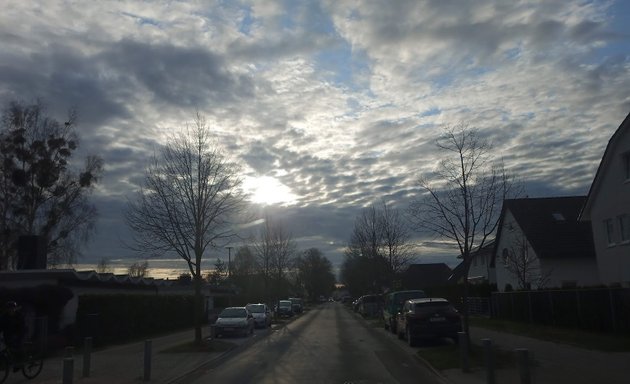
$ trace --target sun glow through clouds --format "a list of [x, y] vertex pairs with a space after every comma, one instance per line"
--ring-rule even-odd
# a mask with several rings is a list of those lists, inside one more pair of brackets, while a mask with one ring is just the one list
[[278, 204], [289, 205], [295, 202], [297, 196], [291, 192], [290, 188], [283, 184], [273, 177], [267, 176], [262, 176], [260, 177], [249, 177], [244, 180], [244, 189], [250, 196], [250, 200], [254, 203], [268, 205]]

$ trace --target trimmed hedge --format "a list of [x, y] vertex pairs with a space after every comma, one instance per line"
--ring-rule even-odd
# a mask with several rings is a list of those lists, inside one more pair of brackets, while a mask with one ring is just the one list
[[188, 295], [137, 295], [118, 294], [114, 295], [82, 295], [79, 299], [76, 324], [79, 337], [93, 336], [95, 344], [102, 345], [141, 339], [159, 334], [194, 326], [194, 296]]
[[16, 302], [25, 309], [31, 309], [36, 317], [41, 317], [46, 316], [48, 319], [48, 333], [54, 333], [59, 331], [59, 319], [61, 312], [70, 299], [74, 296], [73, 292], [68, 288], [63, 286], [42, 284], [34, 287], [10, 288], [0, 287], [0, 301], [1, 305], [10, 300]]

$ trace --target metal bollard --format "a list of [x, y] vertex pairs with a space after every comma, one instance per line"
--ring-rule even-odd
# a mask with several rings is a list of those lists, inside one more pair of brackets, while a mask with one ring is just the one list
[[143, 380], [146, 381], [150, 381], [151, 377], [151, 358], [152, 340], [145, 340], [144, 349], [144, 371]]
[[529, 356], [528, 349], [520, 348], [522, 349], [516, 349], [518, 369], [519, 370], [520, 384], [531, 384], [531, 378], [529, 362]]
[[84, 339], [83, 358], [83, 377], [90, 377], [91, 358], [92, 344], [92, 337], [85, 337]]
[[495, 371], [494, 355], [492, 345], [492, 340], [488, 338], [482, 339], [482, 343], [484, 350], [484, 358], [486, 370], [486, 384], [495, 384], [495, 376], [494, 369]]
[[72, 357], [65, 357], [63, 360], [63, 374], [62, 383], [65, 384], [72, 384], [73, 382], [74, 360]]
[[460, 348], [460, 364], [462, 372], [469, 372], [468, 345], [468, 340], [466, 332], [458, 332], [458, 340]]

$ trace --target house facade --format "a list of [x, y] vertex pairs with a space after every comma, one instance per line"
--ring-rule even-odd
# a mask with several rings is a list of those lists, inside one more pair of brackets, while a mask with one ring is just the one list
[[626, 287], [630, 287], [630, 113], [610, 139], [603, 156], [588, 195], [586, 203], [580, 217], [580, 221], [591, 223], [601, 282], [608, 285], [619, 284]]
[[579, 222], [578, 217], [586, 199], [584, 196], [572, 197], [509, 199], [504, 201], [494, 249], [496, 281], [498, 290], [503, 291], [510, 287], [514, 289], [531, 289], [561, 287], [592, 286], [600, 283], [592, 237], [589, 224]]

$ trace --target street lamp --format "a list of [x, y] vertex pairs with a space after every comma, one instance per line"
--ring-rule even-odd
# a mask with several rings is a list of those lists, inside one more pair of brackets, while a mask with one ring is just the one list
[[225, 247], [228, 251], [228, 279], [231, 275], [231, 249], [234, 247], [228, 246], [226, 247]]

